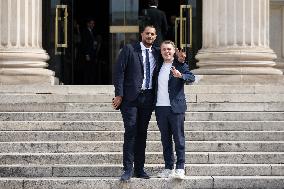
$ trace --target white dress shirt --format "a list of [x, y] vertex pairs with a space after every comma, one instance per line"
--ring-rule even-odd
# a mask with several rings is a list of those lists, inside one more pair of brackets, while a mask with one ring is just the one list
[[142, 51], [143, 63], [144, 73], [144, 77], [142, 87], [143, 90], [147, 88], [145, 87], [146, 83], [146, 49], [149, 49], [149, 53], [150, 69], [150, 76], [149, 89], [152, 89], [152, 80], [153, 72], [156, 66], [156, 62], [152, 53], [152, 50], [150, 46], [150, 48], [146, 48], [142, 42], [140, 42], [141, 49]]

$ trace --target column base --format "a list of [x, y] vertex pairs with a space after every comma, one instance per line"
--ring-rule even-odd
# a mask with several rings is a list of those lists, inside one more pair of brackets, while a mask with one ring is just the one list
[[283, 73], [282, 71], [273, 67], [277, 64], [273, 61], [276, 59], [276, 55], [270, 48], [266, 47], [259, 47], [237, 46], [229, 46], [227, 47], [223, 47], [209, 48], [201, 49], [198, 53], [196, 57], [199, 61], [196, 65], [200, 68], [195, 73], [202, 75], [232, 75], [263, 75], [261, 74], [270, 75], [282, 75]]
[[284, 85], [284, 75], [199, 75], [194, 72], [195, 70], [191, 71], [196, 75], [197, 79], [197, 81], [193, 84], [204, 85]]
[[275, 68], [279, 69], [280, 70], [284, 73], [284, 61], [283, 60], [280, 62], [276, 62], [276, 64]]
[[208, 67], [202, 67], [193, 71], [199, 75], [283, 75], [283, 72], [279, 69], [271, 67], [239, 67], [241, 66], [236, 67], [230, 66], [232, 67], [216, 67], [212, 66]]
[[47, 53], [42, 49], [38, 48], [33, 49], [29, 48], [24, 48], [22, 49], [0, 49], [0, 84], [4, 85], [25, 84], [35, 84], [52, 85], [56, 83], [54, 76], [54, 72], [45, 68], [49, 65], [46, 62], [49, 57]]
[[56, 80], [54, 76], [50, 76], [34, 75], [0, 75], [0, 85], [24, 85], [28, 84], [28, 85], [32, 84], [49, 85], [54, 85], [56, 84]]

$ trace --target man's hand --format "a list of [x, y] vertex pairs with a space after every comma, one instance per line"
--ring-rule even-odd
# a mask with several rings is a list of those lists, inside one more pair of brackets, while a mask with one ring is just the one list
[[186, 54], [183, 50], [178, 50], [180, 49], [176, 48], [176, 54], [178, 58], [178, 60], [180, 63], [184, 63], [185, 62]]
[[120, 106], [122, 102], [122, 97], [121, 96], [117, 96], [115, 97], [114, 97], [112, 101], [112, 105], [114, 109], [118, 109], [119, 105]]
[[171, 69], [172, 72], [174, 77], [178, 78], [182, 78], [182, 74], [177, 70], [176, 70], [174, 66], [172, 66]]

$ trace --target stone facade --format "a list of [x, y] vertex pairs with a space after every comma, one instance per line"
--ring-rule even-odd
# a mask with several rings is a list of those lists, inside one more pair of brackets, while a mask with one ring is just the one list
[[[229, 76], [237, 83], [247, 77], [249, 82], [257, 79], [261, 75], [267, 75], [265, 80], [269, 79], [273, 82], [284, 74], [281, 70], [283, 70], [284, 44], [283, 32], [284, 25], [283, 21], [284, 10], [283, 1], [275, 0], [203, 0], [203, 47], [197, 55], [199, 69], [193, 70], [196, 75], [210, 75], [220, 79], [221, 83], [228, 80], [220, 76], [225, 75]], [[0, 0], [0, 84], [54, 84], [54, 72], [47, 69], [46, 61], [50, 58], [42, 46], [42, 0]]]

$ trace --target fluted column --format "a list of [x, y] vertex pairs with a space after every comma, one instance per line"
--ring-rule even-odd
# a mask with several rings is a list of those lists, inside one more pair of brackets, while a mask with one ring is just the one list
[[198, 53], [196, 57], [199, 61], [197, 65], [201, 68], [195, 71], [196, 74], [211, 75], [221, 75], [225, 74], [234, 75], [273, 74], [277, 75], [283, 74], [280, 70], [273, 68], [275, 64], [276, 55], [269, 46], [269, 0], [203, 0], [203, 47]]
[[44, 69], [48, 66], [46, 62], [49, 58], [48, 54], [42, 49], [42, 0], [0, 0], [0, 84], [52, 84], [54, 79], [54, 74], [52, 70]]

